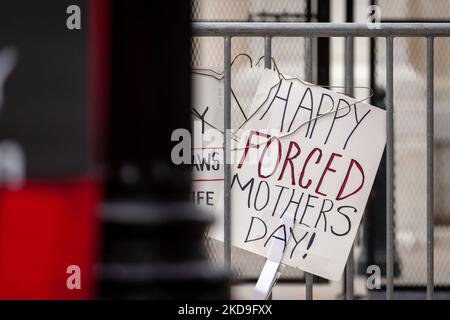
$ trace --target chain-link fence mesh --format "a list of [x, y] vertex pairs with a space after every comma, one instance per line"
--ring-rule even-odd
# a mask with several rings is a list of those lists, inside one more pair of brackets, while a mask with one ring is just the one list
[[[426, 199], [427, 195], [426, 174], [426, 107], [426, 38], [396, 38], [394, 42], [394, 76], [395, 166], [394, 170], [395, 174], [395, 238], [401, 274], [395, 280], [395, 285], [416, 286], [424, 286], [426, 282]], [[450, 270], [447, 266], [450, 262], [449, 242], [450, 238], [450, 173], [450, 132], [448, 124], [450, 119], [449, 101], [450, 97], [450, 61], [446, 58], [450, 48], [450, 41], [446, 38], [436, 38], [435, 43], [435, 202], [436, 206], [435, 225], [435, 285], [447, 287], [450, 283]], [[442, 0], [434, 1], [419, 1], [413, 0], [393, 1], [379, 0], [378, 4], [381, 11], [382, 20], [396, 22], [411, 22], [449, 20], [450, 2]], [[385, 39], [376, 39], [375, 67], [376, 85], [380, 88], [385, 88]]]

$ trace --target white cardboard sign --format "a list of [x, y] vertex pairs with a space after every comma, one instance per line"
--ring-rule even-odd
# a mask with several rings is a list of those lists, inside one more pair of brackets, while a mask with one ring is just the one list
[[[232, 245], [266, 257], [270, 260], [274, 253], [273, 248], [282, 248], [282, 263], [331, 280], [339, 280], [343, 272], [347, 258], [357, 232], [385, 145], [385, 111], [348, 97], [317, 86], [306, 84], [286, 76], [281, 81], [277, 72], [265, 69], [252, 104], [253, 115], [236, 134], [240, 138], [232, 153], [232, 180], [231, 199], [232, 221]], [[212, 206], [219, 222], [210, 232], [210, 236], [223, 241], [223, 169], [215, 174], [205, 171], [194, 173], [194, 179], [219, 179], [215, 181], [194, 181], [194, 191], [199, 187], [214, 190], [215, 200]], [[221, 106], [223, 99], [219, 94], [216, 103]]]
[[[232, 212], [232, 244], [238, 247], [267, 257], [276, 242], [282, 243], [284, 249], [282, 263], [289, 265], [331, 280], [339, 280], [343, 272], [347, 258], [357, 232], [385, 145], [385, 111], [362, 102], [358, 103], [353, 99], [320, 87], [303, 83], [297, 80], [281, 79], [275, 71], [265, 70], [256, 94], [252, 107], [255, 113], [239, 132], [240, 142], [232, 153], [232, 188], [231, 192]], [[293, 219], [293, 227], [286, 226], [282, 220], [287, 215]], [[210, 235], [221, 239], [223, 234], [219, 233]]]

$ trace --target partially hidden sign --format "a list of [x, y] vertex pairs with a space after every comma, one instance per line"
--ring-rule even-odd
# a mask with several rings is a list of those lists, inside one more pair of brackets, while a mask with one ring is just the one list
[[213, 228], [223, 228], [223, 217], [219, 211], [221, 200], [223, 204], [223, 182], [224, 178], [223, 163], [223, 81], [217, 77], [218, 72], [202, 70], [202, 73], [192, 73], [193, 92], [192, 97], [192, 107], [191, 107], [193, 123], [192, 130], [193, 134], [192, 149], [192, 201], [198, 206], [214, 214], [216, 218], [216, 222]]
[[[232, 227], [232, 245], [269, 258], [273, 247], [282, 248], [282, 263], [295, 267], [330, 280], [339, 280], [343, 272], [347, 258], [357, 232], [385, 145], [385, 111], [341, 94], [286, 76], [281, 77], [277, 72], [265, 69], [252, 104], [252, 115], [240, 129], [234, 131], [231, 155], [232, 180], [231, 193]], [[220, 225], [210, 231], [210, 237], [223, 240], [223, 229]], [[222, 222], [223, 200], [219, 199], [214, 204], [216, 213]], [[218, 180], [216, 187], [223, 191], [222, 183]]]

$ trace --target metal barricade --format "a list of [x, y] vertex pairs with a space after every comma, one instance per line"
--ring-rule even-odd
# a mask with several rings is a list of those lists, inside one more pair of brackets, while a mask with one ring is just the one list
[[[427, 39], [427, 56], [426, 60], [427, 72], [427, 201], [426, 219], [427, 237], [427, 299], [433, 299], [434, 285], [434, 214], [435, 209], [434, 198], [434, 37], [450, 37], [450, 23], [381, 23], [379, 28], [370, 28], [368, 24], [344, 23], [251, 23], [199, 22], [193, 24], [193, 37], [222, 37], [224, 41], [224, 129], [231, 129], [231, 37], [264, 37], [265, 68], [271, 68], [272, 37], [304, 37], [306, 45], [305, 64], [305, 80], [311, 82], [312, 78], [312, 37], [345, 37], [345, 78], [346, 94], [352, 95], [353, 77], [353, 38], [358, 37], [384, 37], [386, 41], [386, 94], [387, 130], [386, 157], [387, 161], [386, 198], [386, 299], [392, 299], [394, 290], [394, 158], [393, 52], [395, 37], [423, 37]], [[224, 185], [224, 259], [226, 268], [231, 269], [231, 220], [230, 207], [231, 202], [230, 191], [231, 179], [230, 160], [230, 138], [229, 131], [225, 130], [224, 145], [225, 150]], [[345, 274], [345, 299], [353, 299], [354, 272], [353, 249], [348, 258]], [[313, 278], [311, 274], [306, 274], [306, 299], [313, 299]]]

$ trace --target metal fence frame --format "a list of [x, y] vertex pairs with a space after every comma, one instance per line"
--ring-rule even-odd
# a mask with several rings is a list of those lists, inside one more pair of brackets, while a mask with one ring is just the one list
[[[386, 101], [387, 123], [386, 164], [387, 168], [386, 195], [386, 299], [392, 299], [394, 286], [393, 280], [394, 272], [394, 205], [393, 201], [394, 171], [394, 129], [393, 82], [393, 50], [395, 37], [425, 37], [427, 41], [427, 56], [426, 60], [427, 70], [427, 210], [426, 215], [427, 227], [427, 299], [433, 299], [434, 287], [434, 157], [434, 37], [450, 37], [450, 23], [381, 23], [379, 28], [369, 28], [369, 24], [351, 23], [256, 23], [212, 22], [192, 23], [193, 37], [224, 37], [224, 129], [231, 129], [231, 37], [263, 37], [265, 42], [264, 54], [265, 68], [271, 68], [271, 59], [272, 37], [304, 37], [306, 41], [305, 68], [305, 81], [312, 82], [312, 37], [345, 37], [345, 78], [346, 94], [352, 95], [353, 77], [353, 37], [384, 37], [386, 41]], [[225, 160], [224, 177], [224, 253], [225, 267], [231, 270], [231, 199], [230, 195], [231, 185], [230, 151], [230, 139], [229, 130], [225, 130], [224, 145]], [[345, 277], [345, 299], [353, 299], [353, 250], [351, 250], [346, 266]], [[313, 276], [306, 272], [306, 299], [313, 299]]]

